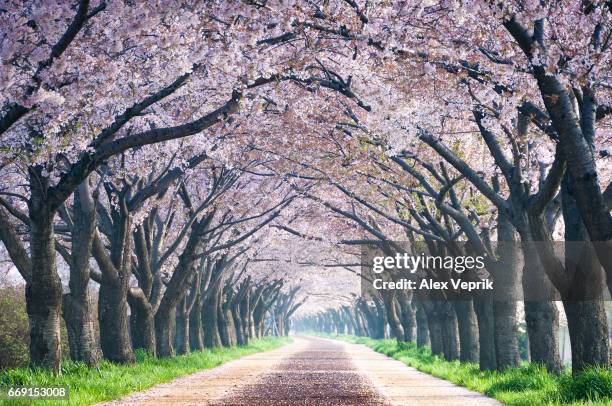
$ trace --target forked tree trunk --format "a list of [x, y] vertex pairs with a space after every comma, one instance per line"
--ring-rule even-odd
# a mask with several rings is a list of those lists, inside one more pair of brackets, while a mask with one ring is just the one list
[[77, 189], [74, 194], [72, 238], [72, 250], [70, 258], [70, 279], [69, 284], [70, 292], [64, 295], [63, 304], [63, 314], [66, 325], [70, 350], [70, 355], [73, 360], [86, 363], [90, 367], [95, 368], [98, 364], [101, 357], [100, 349], [96, 338], [95, 325], [89, 288], [90, 270], [89, 263], [95, 225], [95, 205], [89, 190], [88, 180], [85, 180]]
[[[199, 279], [196, 273], [196, 263], [198, 259], [198, 249], [202, 243], [202, 235], [212, 219], [214, 213], [211, 213], [194, 223], [191, 227], [191, 232], [183, 250], [179, 256], [178, 263], [167, 286], [156, 313], [155, 318], [157, 352], [159, 356], [174, 356], [173, 339], [173, 334], [176, 323], [176, 310], [177, 306], [185, 296], [189, 288], [193, 283], [197, 284]], [[188, 343], [188, 333], [182, 337], [182, 344]], [[189, 325], [187, 321], [180, 326], [187, 329]], [[185, 319], [188, 315], [185, 310], [182, 315]], [[183, 348], [188, 350], [188, 345]]]
[[404, 332], [397, 311], [395, 304], [395, 298], [393, 293], [389, 292], [380, 292], [383, 299], [384, 307], [386, 312], [387, 320], [389, 324], [391, 334], [393, 338], [400, 342], [404, 340]]
[[112, 234], [109, 239], [111, 244], [110, 257], [106, 254], [106, 249], [99, 238], [94, 240], [93, 252], [103, 272], [99, 290], [98, 315], [100, 330], [101, 347], [105, 358], [112, 361], [122, 363], [134, 363], [135, 359], [129, 331], [128, 306], [127, 300], [131, 270], [131, 219], [125, 201], [125, 195], [120, 195], [118, 207], [112, 209]]

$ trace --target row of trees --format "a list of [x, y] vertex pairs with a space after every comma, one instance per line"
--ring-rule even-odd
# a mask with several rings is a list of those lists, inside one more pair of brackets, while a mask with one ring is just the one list
[[[600, 242], [591, 243], [572, 198], [571, 185], [557, 159], [548, 172], [542, 170], [538, 191], [529, 193], [521, 182], [507, 188], [508, 197], [499, 202], [502, 206], [488, 205], [482, 196], [499, 196], [504, 178], [501, 174], [492, 177], [490, 185], [456, 153], [439, 141], [424, 135], [423, 139], [448, 163], [433, 164], [407, 151], [388, 160], [374, 162], [379, 168], [362, 173], [372, 188], [361, 195], [333, 181], [332, 185], [353, 200], [352, 208], [347, 210], [323, 201], [328, 208], [352, 221], [374, 238], [358, 241], [339, 241], [343, 244], [374, 246], [389, 257], [405, 251], [417, 255], [424, 250], [433, 256], [481, 256], [485, 258], [487, 274], [470, 271], [461, 274], [461, 280], [474, 281], [492, 279], [496, 285], [494, 293], [476, 292], [469, 294], [454, 292], [380, 290], [371, 303], [367, 296], [349, 307], [331, 309], [302, 320], [302, 328], [323, 331], [349, 331], [382, 339], [388, 327], [391, 336], [401, 341], [415, 341], [423, 345], [430, 340], [433, 352], [447, 358], [480, 363], [482, 369], [501, 369], [519, 364], [518, 327], [521, 318], [517, 304], [522, 301], [529, 342], [530, 358], [554, 372], [562, 371], [558, 345], [559, 315], [555, 301], [561, 301], [568, 324], [572, 347], [572, 366], [575, 373], [591, 365], [610, 366], [609, 331], [605, 303], [610, 290], [594, 249]], [[363, 271], [372, 264], [363, 263], [365, 248], [353, 253], [353, 261], [322, 264], [328, 267], [342, 267], [371, 283], [372, 274]], [[458, 275], [437, 269], [429, 269], [410, 276], [418, 283], [423, 279], [446, 281]], [[556, 228], [566, 239], [563, 243], [553, 242], [552, 235]], [[493, 157], [500, 147], [495, 141], [488, 145]], [[512, 214], [520, 211], [527, 224], [520, 224]], [[409, 249], [391, 241], [399, 239], [407, 241]], [[521, 168], [513, 167], [508, 173], [520, 173]], [[514, 197], [518, 200], [514, 209], [510, 206]], [[422, 325], [417, 329], [419, 316]]]
[[[394, 239], [425, 243], [432, 252], [488, 255], [487, 270], [509, 295], [498, 299], [439, 297], [422, 301], [433, 346], [450, 356], [479, 361], [486, 370], [516, 364], [517, 295], [536, 289], [562, 299], [570, 330], [574, 369], [610, 363], [603, 287], [610, 287], [612, 228], [608, 156], [611, 93], [609, 79], [611, 41], [610, 2], [461, 2], [372, 3], [341, 0], [315, 2], [215, 1], [195, 4], [80, 0], [74, 4], [10, 3], [0, 11], [2, 67], [0, 239], [26, 284], [31, 363], [59, 370], [59, 322], [63, 308], [83, 360], [93, 359], [88, 283], [91, 278], [99, 284], [99, 322], [106, 334], [100, 345], [109, 360], [132, 361], [129, 331], [132, 322], [136, 345], [170, 356], [173, 352], [173, 325], [179, 325], [184, 345], [186, 327], [201, 319], [190, 314], [201, 300], [213, 300], [225, 320], [248, 318], [250, 305], [232, 306], [235, 297], [255, 297], [257, 289], [271, 289], [273, 277], [252, 274], [252, 288], [238, 289], [252, 272], [229, 278], [278, 232], [331, 245], [349, 259], [361, 245], [375, 242], [392, 254]], [[527, 301], [524, 306], [532, 360], [560, 371], [557, 337], [558, 309], [551, 300]], [[385, 292], [375, 308], [384, 313], [395, 338], [407, 337], [401, 319], [410, 317], [412, 298]], [[355, 272], [354, 261], [313, 259], [316, 268]], [[69, 265], [69, 293], [64, 296], [57, 261]], [[279, 328], [286, 331], [293, 304], [274, 314]], [[234, 284], [211, 285], [217, 266]], [[557, 256], [554, 240], [585, 242], [567, 245], [564, 256]], [[441, 331], [454, 331], [457, 325], [459, 352]], [[213, 297], [201, 292], [215, 288]]]
[[[612, 241], [607, 147], [609, 141], [610, 4], [605, 2], [530, 5], [512, 2], [493, 5], [471, 1], [469, 4], [405, 4], [401, 9], [386, 9], [379, 14], [370, 8], [368, 17], [352, 20], [352, 26], [339, 11], [333, 17], [347, 23], [334, 31], [334, 24], [319, 24], [368, 53], [367, 71], [381, 74], [369, 80], [383, 88], [371, 98], [384, 107], [386, 115], [355, 117], [339, 125], [347, 135], [358, 138], [369, 154], [365, 165], [343, 179], [325, 168], [309, 166], [303, 171], [318, 178], [351, 201], [347, 206], [320, 195], [309, 195], [337, 214], [351, 220], [390, 255], [399, 251], [389, 241], [395, 240], [425, 243], [432, 254], [481, 255], [488, 258], [487, 269], [506, 296], [492, 298], [439, 296], [422, 299], [434, 351], [451, 358], [479, 361], [483, 370], [518, 365], [516, 297], [557, 298], [563, 302], [572, 344], [572, 365], [575, 372], [589, 365], [610, 366], [609, 332], [603, 300], [610, 293], [610, 242]], [[531, 360], [559, 373], [562, 367], [558, 349], [558, 310], [553, 300], [524, 300], [525, 318], [529, 337]], [[405, 340], [403, 321], [410, 314], [410, 301], [402, 293], [384, 292], [375, 304], [379, 318], [383, 311], [393, 337]], [[365, 10], [354, 3], [354, 11], [359, 18]], [[564, 255], [559, 256], [555, 245], [565, 244]], [[427, 99], [427, 105], [414, 99]]]
[[[247, 341], [255, 332], [262, 333], [262, 322], [271, 311], [279, 332], [285, 334], [296, 293], [281, 293], [281, 285], [265, 275], [232, 279], [229, 275], [245, 262], [255, 234], [279, 216], [296, 196], [276, 179], [260, 181], [248, 174], [266, 161], [253, 156], [246, 140], [231, 136], [260, 105], [242, 101], [247, 90], [284, 80], [301, 82], [299, 77], [270, 78], [268, 56], [258, 56], [253, 39], [260, 39], [276, 14], [268, 11], [242, 21], [235, 13], [248, 14], [258, 5], [225, 4], [171, 5], [152, 2], [145, 4], [85, 0], [74, 3], [13, 2], [2, 8], [3, 87], [0, 132], [2, 147], [2, 193], [0, 212], [0, 238], [12, 263], [25, 281], [31, 364], [60, 371], [60, 316], [67, 320], [72, 358], [94, 365], [99, 360], [89, 291], [90, 279], [99, 284], [98, 311], [100, 346], [105, 358], [119, 362], [133, 362], [133, 348], [144, 348], [161, 356], [174, 355], [173, 337], [180, 337], [179, 348], [185, 352], [187, 335], [193, 348], [201, 348], [202, 340], [210, 346]], [[69, 293], [64, 295], [57, 262], [69, 266]], [[242, 102], [246, 107], [242, 119], [232, 118]], [[210, 130], [208, 136], [189, 140], [183, 138]]]
[[[223, 345], [247, 344], [249, 339], [270, 332], [264, 323], [273, 321], [275, 334], [288, 334], [288, 317], [294, 312], [296, 289], [284, 294], [282, 279], [273, 280], [273, 275], [247, 275], [254, 235], [276, 218], [294, 197], [283, 193], [279, 200], [251, 202], [245, 207], [229, 207], [237, 197], [244, 197], [245, 188], [253, 179], [240, 179], [245, 175], [244, 168], [229, 169], [219, 166], [208, 157], [200, 155], [188, 160], [184, 166], [172, 167], [170, 161], [158, 170], [155, 165], [141, 175], [114, 174], [123, 168], [124, 163], [111, 161], [77, 188], [72, 203], [60, 206], [58, 220], [53, 223], [54, 247], [68, 269], [68, 293], [63, 293], [61, 312], [67, 328], [71, 358], [96, 367], [101, 355], [115, 362], [129, 363], [134, 361], [134, 349], [142, 348], [161, 357]], [[15, 239], [28, 228], [27, 216], [13, 208], [13, 213], [22, 219], [24, 225], [6, 229], [14, 232]], [[97, 283], [97, 318], [93, 313], [91, 279]], [[279, 184], [260, 185], [251, 192], [254, 198]], [[17, 267], [24, 279], [30, 278], [27, 268]], [[25, 256], [20, 258], [24, 263], [30, 260]]]

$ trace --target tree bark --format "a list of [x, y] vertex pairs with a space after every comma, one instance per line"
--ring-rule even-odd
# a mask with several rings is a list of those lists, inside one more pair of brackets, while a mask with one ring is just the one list
[[497, 370], [495, 335], [493, 308], [493, 302], [490, 296], [483, 296], [474, 299], [474, 306], [477, 316], [479, 335], [479, 347], [480, 351], [479, 358], [479, 365], [481, 370]]
[[176, 324], [174, 340], [177, 354], [186, 354], [190, 352], [189, 335], [190, 317], [189, 319], [190, 313], [188, 307], [188, 298], [184, 297], [179, 303], [176, 308]]
[[571, 175], [566, 173], [562, 188], [562, 195], [563, 213], [565, 225], [565, 272], [570, 281], [570, 291], [564, 298], [563, 303], [567, 319], [571, 345], [572, 361], [572, 373], [577, 373], [590, 366], [597, 366], [608, 367], [610, 363], [610, 354], [607, 317], [602, 297], [605, 291], [606, 282], [594, 248], [589, 240], [587, 231], [582, 220], [579, 215], [579, 210], [572, 193]]
[[447, 303], [437, 303], [441, 308], [440, 313], [442, 317], [441, 319], [443, 334], [444, 351], [443, 349], [445, 359], [450, 361], [459, 359], [460, 355], [460, 351], [457, 318], [455, 313], [450, 303], [446, 302]]
[[200, 351], [204, 349], [203, 325], [202, 324], [202, 310], [203, 302], [201, 292], [199, 292], [196, 298], [196, 300], [190, 314], [189, 339], [190, 347], [192, 351]]
[[[541, 300], [525, 300], [525, 318], [529, 337], [531, 362], [543, 364], [551, 373], [561, 373], [563, 368], [559, 354], [558, 337], [559, 320], [558, 311], [555, 303], [546, 299], [546, 293]], [[527, 297], [534, 295], [533, 289], [538, 289], [544, 292], [552, 289], [551, 283], [545, 274], [539, 262], [535, 246], [529, 241], [523, 241], [523, 248], [525, 260], [523, 275], [523, 288]], [[534, 278], [538, 278], [538, 282], [534, 287]]]
[[230, 347], [237, 344], [241, 344], [242, 338], [237, 330], [237, 325], [231, 307], [231, 302], [226, 299], [220, 306], [218, 309], [218, 327], [221, 339], [222, 345], [226, 347]]
[[[576, 204], [580, 211], [582, 220], [592, 241], [599, 242], [595, 247], [600, 261], [610, 279], [612, 271], [612, 217], [605, 203], [599, 184], [594, 152], [591, 146], [595, 133], [595, 116], [597, 105], [594, 90], [587, 86], [582, 87], [583, 101], [579, 112], [575, 109], [570, 92], [565, 84], [555, 75], [549, 74], [543, 65], [534, 64], [533, 71], [545, 106], [565, 156], [568, 170], [572, 177], [572, 186], [575, 191]], [[540, 25], [542, 34], [540, 40], [531, 35], [524, 25], [512, 16], [502, 23], [520, 46], [528, 59], [532, 58], [535, 49], [546, 53], [544, 41], [544, 24]]]
[[472, 301], [464, 300], [466, 301], [450, 301], [456, 313], [458, 327], [460, 348], [460, 361], [478, 363], [480, 353], [478, 340], [479, 336], [478, 324]]
[[[167, 286], [155, 316], [156, 338], [157, 352], [159, 356], [174, 356], [173, 342], [171, 332], [175, 325], [176, 308], [179, 302], [182, 300], [194, 278], [196, 271], [196, 262], [198, 258], [198, 249], [202, 243], [202, 236], [205, 230], [208, 226], [214, 214], [212, 213], [191, 225], [191, 233], [183, 250], [179, 257], [178, 263]], [[187, 329], [189, 324], [184, 324]]]
[[111, 209], [112, 224], [111, 235], [109, 235], [110, 245], [110, 257], [99, 235], [95, 234], [92, 249], [95, 258], [102, 272], [100, 283], [98, 307], [98, 315], [100, 330], [101, 348], [105, 358], [112, 361], [122, 363], [133, 363], [135, 359], [129, 331], [128, 306], [127, 300], [132, 262], [131, 251], [131, 218], [127, 207], [125, 191], [118, 194], [118, 204]]
[[385, 293], [381, 291], [381, 295], [383, 299], [384, 306], [386, 313], [387, 319], [392, 337], [398, 341], [398, 342], [402, 342], [404, 339], [404, 332], [399, 318], [397, 313], [397, 309], [395, 303], [395, 295], [391, 292], [386, 291]]
[[132, 341], [132, 346], [136, 349], [144, 349], [155, 357], [157, 352], [156, 350], [154, 313], [151, 305], [145, 297], [139, 298], [131, 294], [128, 294], [128, 302], [131, 310], [130, 321], [130, 329]]
[[572, 359], [572, 371], [575, 375], [588, 367], [596, 366], [607, 367], [611, 366], [608, 335], [608, 328], [605, 309], [601, 300], [582, 300], [578, 301], [564, 301], [564, 307], [567, 319], [571, 345]]
[[135, 362], [135, 358], [132, 347], [129, 332], [128, 305], [127, 301], [128, 279], [124, 275], [120, 275], [116, 281], [106, 280], [100, 285], [98, 307], [100, 330], [101, 347], [105, 358], [111, 361], [121, 363], [131, 363]]
[[410, 342], [415, 342], [416, 336], [416, 312], [412, 304], [412, 294], [405, 290], [400, 290], [397, 294], [397, 302], [400, 318], [404, 333], [403, 341]]
[[92, 311], [91, 298], [89, 292], [82, 295], [65, 294], [63, 301], [63, 315], [66, 325], [70, 351], [71, 360], [83, 362], [91, 368], [95, 368], [98, 364], [101, 357], [101, 353], [96, 336], [95, 326], [95, 322]]
[[220, 304], [220, 282], [216, 281], [206, 294], [202, 315], [202, 319], [204, 330], [204, 343], [207, 348], [211, 348], [220, 347], [222, 344], [221, 338], [219, 332], [218, 321], [218, 311]]
[[431, 351], [433, 355], [444, 355], [443, 331], [440, 318], [436, 313], [433, 308], [433, 304], [424, 304], [423, 307], [427, 316], [427, 323], [430, 341]]
[[247, 345], [247, 340], [245, 337], [244, 330], [243, 321], [240, 315], [239, 309], [237, 309], [239, 303], [232, 305], [231, 311], [234, 324], [234, 328], [236, 333], [236, 341], [238, 345]]
[[56, 257], [53, 224], [55, 213], [46, 201], [46, 193], [48, 186], [48, 179], [42, 176], [41, 168], [30, 168], [31, 186], [31, 196], [28, 204], [30, 223], [30, 245], [32, 273], [30, 280], [26, 281], [26, 307], [29, 323], [30, 347], [30, 365], [47, 368], [59, 373], [61, 359], [60, 340], [60, 316], [62, 304], [62, 286], [56, 267]]
[[90, 270], [89, 263], [95, 226], [95, 208], [87, 179], [77, 189], [74, 195], [72, 236], [72, 249], [70, 261], [70, 279], [69, 284], [70, 292], [64, 295], [63, 304], [63, 314], [67, 329], [71, 358], [75, 361], [85, 362], [89, 367], [94, 368], [98, 365], [101, 355], [100, 349], [97, 341], [89, 289]]
[[421, 348], [422, 347], [430, 346], [431, 345], [428, 322], [426, 313], [424, 309], [423, 304], [418, 301], [413, 300], [416, 306], [417, 337], [417, 347]]
[[497, 253], [500, 261], [489, 269], [498, 288], [495, 292], [496, 296], [493, 300], [494, 333], [495, 345], [495, 353], [497, 369], [503, 370], [509, 367], [519, 367], [520, 359], [518, 340], [517, 300], [519, 299], [520, 283], [522, 274], [520, 252], [520, 247], [517, 234], [506, 213], [500, 211], [498, 215], [498, 234]]

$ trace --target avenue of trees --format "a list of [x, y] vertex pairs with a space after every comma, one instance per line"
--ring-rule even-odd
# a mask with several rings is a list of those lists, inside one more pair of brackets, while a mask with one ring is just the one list
[[[504, 2], [415, 0], [407, 2], [243, 0], [202, 2], [101, 0], [64, 2], [16, 0], [0, 5], [0, 238], [5, 258], [25, 282], [30, 364], [59, 371], [62, 357], [60, 323], [65, 320], [71, 358], [95, 367], [101, 357], [120, 363], [134, 363], [134, 349], [143, 348], [160, 357], [211, 347], [236, 345], [266, 334], [286, 335], [297, 316], [300, 328], [383, 337], [387, 331], [399, 341], [414, 341], [449, 359], [478, 362], [482, 369], [500, 369], [520, 363], [517, 326], [524, 313], [531, 359], [553, 372], [562, 371], [558, 342], [559, 309], [565, 313], [571, 340], [573, 370], [610, 365], [610, 343], [605, 301], [612, 291], [611, 77], [612, 5], [609, 1]], [[325, 270], [330, 284], [342, 274], [359, 274], [360, 247], [376, 243], [391, 255], [398, 250], [392, 240], [426, 245], [431, 252], [487, 256], [486, 270], [505, 293], [504, 297], [447, 293], [422, 298], [405, 291], [386, 291], [371, 300], [350, 298], [355, 292], [338, 292], [337, 299], [316, 299], [316, 286], [301, 290], [313, 269]], [[298, 273], [294, 263], [268, 254], [297, 251], [306, 242], [328, 245], [337, 255], [313, 248], [302, 253], [310, 258]], [[552, 300], [517, 300], [533, 291], [546, 293]]]

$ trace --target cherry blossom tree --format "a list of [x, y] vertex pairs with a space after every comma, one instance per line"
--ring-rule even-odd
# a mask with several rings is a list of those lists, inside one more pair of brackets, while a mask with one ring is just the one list
[[[9, 1], [0, 8], [0, 187], [0, 237], [9, 258], [26, 283], [31, 363], [60, 371], [59, 324], [62, 313], [67, 324], [72, 358], [95, 366], [101, 356], [95, 339], [89, 279], [97, 282], [102, 355], [117, 362], [134, 362], [133, 348], [144, 348], [162, 357], [210, 346], [242, 344], [268, 330], [287, 335], [295, 316], [307, 325], [384, 337], [386, 325], [396, 339], [430, 343], [434, 352], [492, 369], [518, 365], [517, 306], [511, 295], [495, 302], [483, 296], [418, 298], [411, 294], [385, 292], [370, 301], [357, 298], [361, 247], [374, 242], [391, 254], [399, 249], [393, 241], [408, 240], [444, 252], [477, 252], [500, 258], [487, 264], [488, 271], [512, 293], [532, 289], [520, 274], [536, 276], [538, 288], [560, 295], [570, 327], [574, 370], [610, 363], [602, 290], [588, 301], [575, 281], [582, 277], [611, 292], [612, 191], [609, 168], [611, 11], [609, 1], [507, 2], [417, 0], [409, 2], [240, 0], [191, 3], [153, 0], [138, 4], [119, 0], [31, 1]], [[551, 301], [524, 303], [532, 360], [543, 363], [553, 372], [561, 369], [556, 340], [558, 309]], [[567, 252], [592, 253], [578, 265], [554, 253], [555, 239], [565, 240]], [[57, 264], [69, 270], [68, 292], [64, 294]], [[347, 284], [341, 295], [323, 285]], [[514, 272], [497, 273], [503, 262]]]

